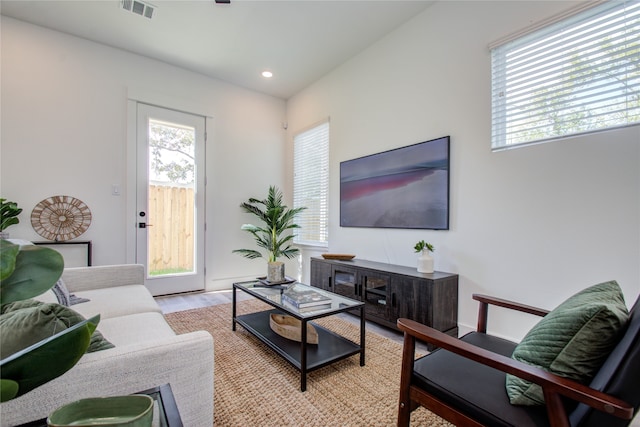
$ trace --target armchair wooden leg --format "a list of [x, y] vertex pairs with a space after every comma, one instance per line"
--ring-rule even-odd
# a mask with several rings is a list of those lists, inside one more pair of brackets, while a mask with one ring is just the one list
[[397, 423], [398, 427], [408, 427], [410, 424], [410, 417], [413, 407], [410, 397], [410, 390], [411, 378], [414, 366], [415, 350], [415, 338], [405, 332], [402, 358], [400, 388], [398, 408], [398, 418]]
[[400, 402], [399, 406], [398, 415], [397, 426], [400, 427], [409, 427], [410, 425], [410, 417], [411, 413], [410, 410], [409, 405], [404, 403], [405, 402]]
[[544, 394], [545, 402], [550, 423], [551, 427], [568, 427], [570, 426], [568, 417], [565, 410], [562, 400], [559, 394], [550, 392], [543, 390]]

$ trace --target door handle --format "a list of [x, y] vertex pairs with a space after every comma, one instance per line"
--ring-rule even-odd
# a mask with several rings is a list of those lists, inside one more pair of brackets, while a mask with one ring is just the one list
[[[138, 224], [138, 228], [145, 228], [153, 226], [151, 225], [153, 224], [148, 224], [144, 222], [139, 222]], [[147, 215], [146, 214], [144, 211], [140, 211], [139, 214], [140, 217], [143, 218]]]

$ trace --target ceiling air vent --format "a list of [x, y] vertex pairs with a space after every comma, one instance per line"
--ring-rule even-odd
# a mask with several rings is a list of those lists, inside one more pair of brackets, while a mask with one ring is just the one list
[[152, 18], [156, 6], [137, 0], [121, 0], [121, 4], [122, 8], [128, 11], [150, 19]]

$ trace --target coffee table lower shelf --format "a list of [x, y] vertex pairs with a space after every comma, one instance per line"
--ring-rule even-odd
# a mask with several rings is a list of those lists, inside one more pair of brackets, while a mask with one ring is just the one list
[[[354, 355], [363, 353], [363, 348], [342, 336], [312, 322], [318, 333], [318, 344], [307, 344], [302, 347], [302, 343], [287, 339], [272, 331], [269, 325], [269, 317], [271, 313], [286, 314], [276, 309], [237, 316], [235, 321], [281, 356], [301, 372], [301, 390], [306, 391], [306, 374], [309, 372]], [[301, 359], [306, 346], [306, 363]], [[365, 364], [361, 357], [361, 365]]]

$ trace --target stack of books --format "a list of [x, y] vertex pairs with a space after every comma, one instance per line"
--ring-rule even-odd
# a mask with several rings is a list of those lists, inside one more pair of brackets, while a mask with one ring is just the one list
[[322, 294], [311, 289], [302, 289], [294, 287], [282, 293], [282, 303], [290, 306], [296, 309], [300, 312], [304, 312], [320, 310], [331, 308], [331, 299]]

